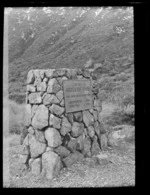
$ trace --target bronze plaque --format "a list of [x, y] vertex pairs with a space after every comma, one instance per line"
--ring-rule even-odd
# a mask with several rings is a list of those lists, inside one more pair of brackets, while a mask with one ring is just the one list
[[64, 91], [65, 105], [66, 113], [77, 111], [85, 110], [88, 109], [92, 109], [93, 107], [92, 93], [91, 86], [91, 81], [89, 80], [68, 80], [63, 82]]

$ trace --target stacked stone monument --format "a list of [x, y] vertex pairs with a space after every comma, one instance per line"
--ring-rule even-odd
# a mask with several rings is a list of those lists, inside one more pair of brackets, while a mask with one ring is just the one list
[[26, 108], [27, 114], [26, 121], [26, 125], [28, 132], [23, 142], [23, 147], [21, 157], [21, 162], [27, 165], [31, 170], [33, 174], [39, 174], [42, 172], [46, 177], [50, 179], [57, 175], [63, 167], [69, 167], [74, 163], [81, 160], [85, 157], [91, 157], [107, 147], [107, 138], [104, 130], [101, 126], [99, 114], [101, 111], [101, 103], [98, 97], [97, 83], [92, 79], [90, 70], [84, 69], [50, 69], [48, 70], [31, 70], [28, 72], [27, 81]]

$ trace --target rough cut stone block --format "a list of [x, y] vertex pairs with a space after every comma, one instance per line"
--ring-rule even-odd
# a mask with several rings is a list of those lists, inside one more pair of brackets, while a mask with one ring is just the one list
[[39, 105], [35, 114], [32, 120], [32, 126], [36, 129], [42, 130], [44, 127], [48, 126], [48, 108], [43, 105]]
[[63, 84], [63, 81], [66, 80], [68, 80], [67, 77], [64, 76], [60, 78], [59, 76], [57, 79], [57, 80], [60, 86], [64, 85]]
[[94, 139], [92, 145], [91, 151], [92, 155], [95, 155], [99, 153], [100, 152], [100, 148], [98, 143], [97, 140], [97, 136], [94, 136]]
[[40, 174], [42, 169], [42, 165], [41, 158], [38, 158], [34, 160], [33, 161], [31, 164], [31, 170], [32, 174], [37, 175], [39, 175]]
[[38, 104], [42, 102], [41, 93], [37, 92], [39, 93], [33, 93], [29, 94], [28, 99], [29, 99], [29, 103], [34, 104]]
[[27, 85], [26, 91], [27, 90], [29, 92], [36, 92], [36, 88], [32, 85]]
[[74, 122], [72, 128], [71, 134], [73, 137], [77, 137], [81, 135], [83, 133], [84, 129], [84, 124], [82, 123]]
[[86, 129], [88, 129], [88, 135], [92, 138], [95, 134], [94, 127], [92, 126], [90, 126]]
[[50, 112], [58, 116], [61, 116], [64, 112], [64, 107], [61, 107], [55, 104], [51, 104], [53, 105], [49, 107]]
[[57, 129], [60, 129], [61, 125], [61, 119], [57, 117], [52, 114], [50, 114], [50, 118], [49, 122], [50, 126], [52, 126]]
[[62, 126], [66, 127], [71, 128], [71, 125], [66, 117], [64, 116], [62, 120]]
[[35, 136], [38, 141], [42, 143], [46, 143], [45, 135], [43, 131], [35, 130]]
[[47, 128], [45, 131], [45, 137], [48, 142], [48, 146], [51, 147], [57, 147], [61, 145], [62, 144], [61, 137], [58, 131], [54, 128]]
[[61, 90], [57, 92], [56, 95], [60, 102], [61, 102], [61, 101], [63, 98], [64, 97], [63, 92], [62, 90]]
[[90, 78], [90, 72], [86, 69], [85, 68], [82, 74], [85, 78]]
[[65, 104], [64, 100], [63, 98], [60, 104], [61, 107], [62, 105], [62, 108]]
[[78, 161], [81, 161], [84, 157], [80, 152], [76, 151], [76, 152], [71, 154], [67, 157], [63, 159], [63, 161], [66, 167], [69, 167], [73, 164]]
[[36, 158], [41, 155], [41, 154], [45, 152], [46, 148], [46, 144], [42, 143], [38, 141], [37, 140], [34, 135], [32, 135], [29, 140], [30, 149], [31, 157], [32, 158]]
[[61, 87], [55, 78], [51, 79], [50, 79], [48, 83], [48, 85], [47, 92], [50, 93], [55, 93], [56, 94], [61, 88]]
[[72, 79], [76, 79], [77, 77], [77, 70], [75, 69], [67, 69], [67, 70], [66, 74], [67, 78]]
[[72, 139], [68, 142], [67, 147], [72, 153], [76, 151], [77, 143], [78, 142], [74, 139]]
[[73, 114], [71, 113], [67, 113], [67, 117], [69, 122], [73, 125], [74, 119]]
[[43, 103], [44, 105], [57, 104], [60, 102], [56, 96], [55, 95], [47, 94], [46, 94], [43, 99]]
[[37, 84], [37, 91], [46, 91], [46, 89], [47, 87], [45, 82], [41, 82]]
[[74, 112], [73, 116], [74, 114], [74, 120], [78, 122], [82, 122], [83, 118], [82, 112], [81, 111], [79, 112]]
[[34, 75], [33, 70], [31, 70], [28, 72], [27, 79], [27, 84], [31, 84], [34, 83], [35, 78]]
[[83, 120], [86, 126], [87, 127], [93, 124], [94, 123], [94, 119], [92, 115], [92, 113], [91, 115], [89, 111], [83, 111]]
[[69, 156], [70, 152], [67, 148], [63, 146], [59, 146], [59, 147], [53, 150], [62, 158]]
[[65, 136], [65, 135], [71, 131], [71, 127], [62, 126], [60, 130], [61, 135]]
[[45, 73], [46, 77], [48, 78], [52, 78], [53, 76], [54, 69], [48, 69], [50, 70], [46, 70]]
[[47, 179], [51, 179], [58, 174], [59, 174], [60, 171], [62, 167], [62, 163], [60, 157], [55, 153], [51, 151], [47, 151], [49, 152], [45, 152], [42, 156], [42, 165], [43, 169], [42, 171], [46, 177]]
[[66, 73], [66, 69], [58, 69], [54, 71], [54, 77], [66, 76], [65, 75]]

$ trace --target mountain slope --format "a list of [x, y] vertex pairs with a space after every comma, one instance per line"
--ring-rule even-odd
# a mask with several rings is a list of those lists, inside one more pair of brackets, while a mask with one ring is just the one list
[[[133, 30], [133, 12], [132, 8], [113, 8], [109, 7], [105, 8], [101, 7], [100, 8], [78, 7], [66, 7], [64, 8], [60, 7], [54, 8], [45, 8], [13, 9], [8, 13], [9, 23], [9, 90], [10, 98], [20, 102], [23, 102], [25, 98], [25, 84], [27, 73], [30, 69], [42, 68], [40, 69], [68, 67], [66, 68], [84, 67], [85, 63], [90, 59], [92, 59], [92, 63], [102, 63], [102, 70], [97, 71], [97, 75], [99, 79], [102, 79], [103, 75], [110, 77], [111, 73], [114, 77], [112, 81], [116, 75], [129, 70], [127, 81], [131, 80], [133, 77], [133, 57], [134, 53]], [[119, 84], [114, 80], [114, 85], [113, 87]], [[104, 89], [105, 93], [108, 90]], [[122, 65], [127, 64], [126, 67]]]

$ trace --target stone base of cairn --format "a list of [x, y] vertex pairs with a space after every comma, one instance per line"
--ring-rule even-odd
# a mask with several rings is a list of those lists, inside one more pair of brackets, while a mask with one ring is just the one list
[[[107, 137], [101, 123], [99, 115], [102, 109], [101, 103], [97, 96], [98, 95], [97, 84], [95, 80], [92, 80], [91, 73], [86, 69], [52, 69], [48, 70], [31, 70], [28, 72], [27, 81], [26, 108], [26, 127], [22, 133], [23, 137], [22, 152], [20, 156], [20, 161], [31, 169], [32, 173], [36, 175], [40, 174], [41, 172], [49, 179], [51, 179], [58, 174], [63, 167], [69, 167], [74, 163], [81, 160], [86, 157], [90, 157], [97, 154], [102, 150], [107, 149]], [[91, 82], [93, 108], [89, 109], [66, 113], [63, 82], [67, 80], [86, 80]]]

